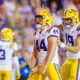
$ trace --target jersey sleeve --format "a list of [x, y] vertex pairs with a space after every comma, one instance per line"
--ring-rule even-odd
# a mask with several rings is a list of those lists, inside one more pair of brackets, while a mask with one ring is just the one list
[[0, 46], [3, 45], [2, 41], [0, 39]]
[[57, 27], [53, 27], [50, 31], [48, 37], [48, 38], [51, 37], [55, 37], [59, 38], [60, 34], [60, 32], [58, 28]]

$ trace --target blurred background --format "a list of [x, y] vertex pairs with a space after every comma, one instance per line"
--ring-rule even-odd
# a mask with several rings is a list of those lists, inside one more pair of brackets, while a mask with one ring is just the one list
[[[64, 8], [68, 6], [70, 4], [75, 3], [75, 4], [79, 11], [80, 13], [80, 0], [0, 0], [0, 30], [1, 30], [6, 27], [12, 28], [15, 32], [16, 36], [15, 37], [16, 39], [15, 40], [18, 45], [19, 49], [18, 54], [20, 63], [20, 67], [22, 68], [30, 65], [31, 55], [32, 57], [33, 45], [33, 34], [35, 30], [34, 23], [35, 20], [34, 19], [37, 9], [41, 7], [49, 9], [54, 17], [54, 21], [55, 25], [59, 23], [56, 22], [58, 22], [57, 20], [61, 21], [64, 16]], [[62, 65], [66, 58], [66, 55], [64, 53], [66, 52], [62, 49], [60, 49], [59, 52], [60, 61], [60, 65]], [[22, 73], [23, 76], [23, 73], [27, 73], [26, 69], [24, 68], [24, 70], [22, 69], [21, 73]], [[26, 75], [25, 77], [27, 77]], [[22, 78], [21, 80], [23, 80]], [[24, 80], [26, 80], [25, 78]]]

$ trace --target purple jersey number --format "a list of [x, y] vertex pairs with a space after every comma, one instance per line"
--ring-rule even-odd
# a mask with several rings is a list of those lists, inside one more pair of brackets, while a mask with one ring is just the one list
[[5, 60], [5, 50], [1, 49], [0, 50], [0, 60]]
[[70, 35], [66, 33], [66, 43], [72, 44], [70, 45], [73, 46], [74, 46], [74, 41], [73, 36]]
[[45, 51], [47, 51], [47, 50], [44, 39], [42, 39], [40, 43], [40, 44], [39, 46], [39, 41], [37, 39], [36, 44], [37, 50], [40, 51], [41, 49]]

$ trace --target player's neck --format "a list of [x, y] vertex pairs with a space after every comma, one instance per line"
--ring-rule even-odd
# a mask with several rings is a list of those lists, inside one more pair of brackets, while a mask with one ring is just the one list
[[41, 32], [45, 30], [47, 27], [48, 26], [44, 26], [41, 28]]

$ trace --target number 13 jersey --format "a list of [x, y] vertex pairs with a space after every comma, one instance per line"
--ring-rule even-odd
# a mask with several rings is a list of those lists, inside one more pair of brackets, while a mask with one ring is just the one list
[[4, 41], [0, 41], [0, 70], [10, 70], [11, 72], [12, 68], [12, 63], [14, 62], [12, 62], [14, 51], [18, 50], [17, 44], [15, 43], [8, 42]]
[[[54, 36], [52, 37], [56, 37], [59, 38], [59, 34], [60, 36], [58, 28], [54, 27], [50, 30], [49, 32], [47, 28], [40, 33], [40, 30], [37, 31], [34, 37], [35, 44], [38, 52], [38, 63], [43, 63], [44, 65], [45, 61], [47, 55], [48, 49], [48, 38]], [[58, 47], [57, 45], [56, 52], [52, 54], [56, 54], [55, 55], [52, 62], [58, 64], [59, 64], [58, 53]], [[54, 43], [53, 45], [55, 45]]]
[[[80, 37], [80, 26], [79, 28], [80, 24], [80, 23], [78, 23], [74, 26], [69, 28], [66, 27], [64, 30], [65, 38], [65, 43], [70, 46], [75, 46], [76, 44], [76, 40], [79, 35]], [[80, 50], [78, 53], [74, 53], [70, 51], [67, 51], [67, 57], [71, 59], [73, 59], [80, 58]]]

